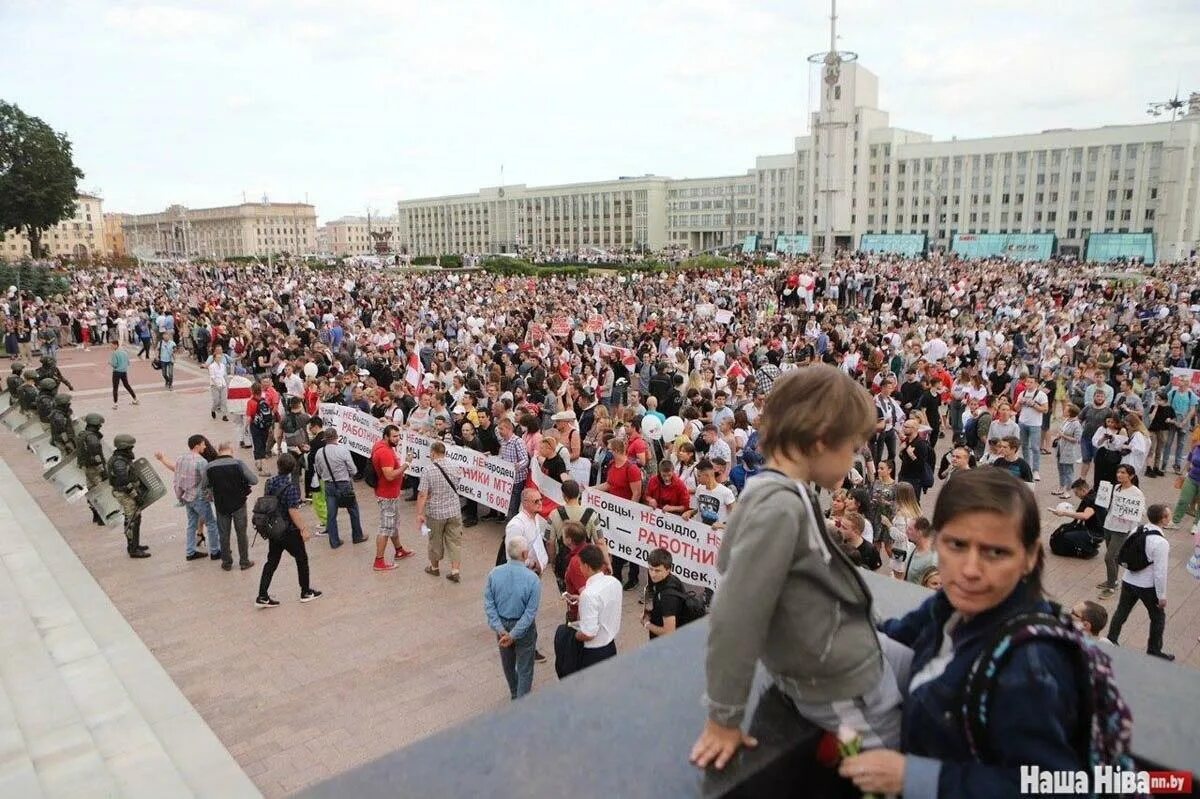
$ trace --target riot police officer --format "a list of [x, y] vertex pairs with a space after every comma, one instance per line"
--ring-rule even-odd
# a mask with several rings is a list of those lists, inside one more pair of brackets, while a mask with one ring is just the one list
[[11, 395], [13, 404], [15, 404], [19, 388], [23, 382], [22, 376], [25, 366], [19, 362], [14, 362], [11, 366], [12, 373], [7, 377], [6, 386], [7, 392]]
[[38, 384], [38, 392], [36, 403], [38, 418], [44, 426], [49, 427], [51, 414], [54, 408], [54, 399], [59, 385], [58, 381], [52, 378], [42, 378]]
[[130, 558], [140, 559], [150, 557], [149, 547], [140, 544], [141, 505], [145, 492], [145, 488], [135, 473], [133, 448], [136, 442], [134, 436], [121, 432], [113, 438], [114, 451], [108, 462], [109, 481], [114, 495], [124, 514], [124, 528], [127, 541], [127, 552]]
[[37, 386], [38, 374], [36, 370], [30, 368], [23, 371], [23, 377], [24, 381], [17, 391], [17, 397], [21, 410], [27, 414], [35, 414], [37, 398], [39, 393]]
[[42, 356], [41, 365], [37, 371], [39, 380], [46, 378], [52, 378], [65, 385], [70, 390], [74, 390], [72, 385], [66, 378], [56, 364], [56, 359], [52, 356]]
[[[89, 491], [107, 479], [107, 475], [101, 442], [102, 436], [100, 429], [104, 423], [104, 417], [95, 413], [90, 413], [84, 416], [85, 428], [76, 438], [75, 445], [76, 462], [85, 474], [87, 487]], [[104, 526], [104, 521], [93, 507], [93, 523]]]
[[54, 397], [54, 409], [51, 414], [50, 419], [52, 442], [67, 458], [75, 452], [75, 435], [73, 425], [73, 414], [71, 406], [71, 395], [62, 392]]

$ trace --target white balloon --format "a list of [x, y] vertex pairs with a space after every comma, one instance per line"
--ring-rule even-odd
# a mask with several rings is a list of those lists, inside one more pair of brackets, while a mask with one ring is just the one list
[[647, 415], [642, 418], [641, 429], [642, 435], [651, 440], [658, 440], [662, 437], [663, 425], [656, 416]]
[[318, 372], [318, 368], [316, 364], [308, 361], [303, 368], [303, 372], [306, 377], [316, 377]]
[[671, 416], [661, 425], [661, 435], [664, 440], [671, 441], [678, 437], [683, 431], [685, 424], [684, 420], [680, 417], [676, 416]]
[[1068, 502], [1060, 502], [1056, 507], [1056, 509], [1062, 512], [1070, 512], [1074, 510], [1074, 505]]

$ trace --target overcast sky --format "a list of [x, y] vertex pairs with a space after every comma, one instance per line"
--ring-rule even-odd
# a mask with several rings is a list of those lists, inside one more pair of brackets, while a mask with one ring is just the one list
[[[687, 177], [744, 173], [759, 155], [788, 152], [794, 136], [806, 133], [810, 98], [809, 54], [828, 48], [828, 0], [423, 0], [94, 0], [0, 0], [0, 96], [70, 135], [86, 188], [102, 191], [108, 211], [149, 212], [177, 202], [196, 207], [261, 199], [313, 202], [322, 221], [372, 208], [393, 214], [397, 199], [468, 192], [499, 184], [501, 163], [506, 183], [555, 184], [649, 173]], [[896, 126], [961, 138], [1146, 121], [1146, 103], [1200, 87], [1200, 3], [1196, 0], [891, 0], [841, 0], [838, 43], [880, 77], [880, 103]]]

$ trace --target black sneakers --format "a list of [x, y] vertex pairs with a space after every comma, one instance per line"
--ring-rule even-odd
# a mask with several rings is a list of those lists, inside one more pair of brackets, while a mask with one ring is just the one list
[[256, 598], [255, 605], [260, 608], [271, 608], [279, 606], [279, 602], [267, 596], [263, 596]]
[[188, 555], [184, 558], [188, 561], [193, 561], [206, 558], [207, 554], [200, 551], [196, 551]]
[[128, 557], [135, 559], [142, 559], [151, 557], [151, 553], [146, 550], [140, 548], [128, 549]]
[[305, 603], [310, 602], [322, 596], [322, 592], [314, 589], [310, 589], [301, 593], [300, 602]]

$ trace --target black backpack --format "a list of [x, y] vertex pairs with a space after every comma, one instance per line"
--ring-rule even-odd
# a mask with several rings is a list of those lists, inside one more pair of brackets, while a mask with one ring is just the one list
[[265, 397], [259, 399], [251, 424], [256, 428], [262, 430], [270, 430], [275, 420], [274, 414], [270, 406]]
[[255, 501], [252, 511], [251, 522], [256, 532], [265, 539], [271, 541], [278, 541], [286, 534], [289, 528], [289, 520], [278, 496], [270, 493], [265, 493]]
[[676, 622], [677, 628], [690, 623], [707, 615], [708, 606], [702, 594], [691, 591], [668, 587], [663, 590], [662, 594], [678, 597], [681, 601], [682, 612]]
[[364, 483], [369, 487], [374, 488], [378, 486], [378, 475], [373, 462], [373, 458], [368, 458], [362, 470]]
[[1059, 556], [1086, 559], [1094, 557], [1099, 552], [1099, 544], [1087, 527], [1076, 522], [1072, 522], [1060, 526], [1052, 533], [1049, 539], [1049, 546], [1052, 553]]
[[1162, 536], [1160, 531], [1141, 525], [1123, 543], [1117, 557], [1117, 562], [1130, 571], [1140, 571], [1149, 567], [1152, 563], [1147, 553], [1147, 538], [1152, 535]]

